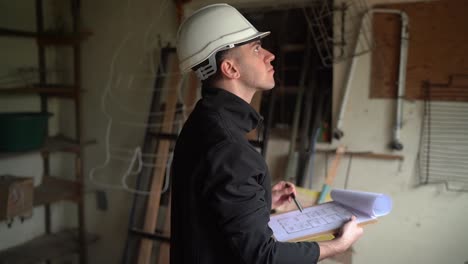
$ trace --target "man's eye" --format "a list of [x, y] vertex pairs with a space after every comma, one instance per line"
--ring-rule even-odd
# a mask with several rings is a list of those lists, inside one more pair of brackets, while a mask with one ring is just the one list
[[254, 49], [255, 52], [259, 52], [260, 47], [258, 46], [257, 45]]

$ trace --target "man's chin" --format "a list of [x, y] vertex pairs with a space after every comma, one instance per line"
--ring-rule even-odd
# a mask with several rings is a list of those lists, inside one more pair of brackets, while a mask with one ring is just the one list
[[265, 90], [270, 90], [274, 88], [275, 86], [275, 82], [273, 81], [271, 82], [266, 85], [265, 86]]
[[259, 90], [265, 91], [273, 89], [275, 86], [275, 85], [271, 86], [264, 86], [259, 88]]
[[268, 83], [266, 82], [261, 85], [262, 84], [258, 84], [258, 86], [257, 86], [259, 90], [269, 90], [273, 89], [276, 85], [274, 81], [270, 83]]

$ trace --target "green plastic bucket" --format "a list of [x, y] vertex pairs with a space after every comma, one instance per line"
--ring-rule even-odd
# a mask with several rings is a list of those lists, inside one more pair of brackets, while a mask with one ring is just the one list
[[10, 113], [0, 113], [0, 151], [5, 152], [13, 152], [33, 150], [41, 148], [45, 141], [47, 134], [48, 119], [51, 115], [50, 113], [32, 112], [12, 112]]

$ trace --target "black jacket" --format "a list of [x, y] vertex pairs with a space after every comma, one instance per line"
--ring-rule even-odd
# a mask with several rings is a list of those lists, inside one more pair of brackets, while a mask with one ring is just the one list
[[319, 248], [315, 242], [293, 243], [276, 242], [272, 237], [272, 232], [268, 225], [271, 206], [271, 179], [264, 159], [246, 139], [246, 133], [255, 128], [261, 117], [250, 105], [240, 98], [222, 89], [203, 87], [202, 97], [186, 122], [178, 138], [175, 149], [172, 170], [171, 252], [171, 264], [180, 264], [281, 263], [315, 263], [319, 256]]

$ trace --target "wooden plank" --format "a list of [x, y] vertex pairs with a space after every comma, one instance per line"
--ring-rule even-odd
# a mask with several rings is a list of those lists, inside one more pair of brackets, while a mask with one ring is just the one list
[[53, 177], [45, 176], [42, 182], [39, 186], [35, 188], [34, 193], [33, 202], [34, 206], [38, 206], [48, 204], [55, 202], [67, 200], [74, 201], [78, 201], [79, 197], [78, 189], [81, 183], [74, 181], [61, 179]]
[[[75, 140], [59, 135], [60, 136], [56, 136], [47, 138], [42, 148], [35, 150], [26, 151], [20, 152], [0, 152], [0, 159], [7, 158], [19, 157], [19, 156], [42, 152], [50, 153], [51, 152], [65, 152], [78, 153], [80, 150], [80, 144]], [[83, 142], [83, 146], [97, 143], [95, 140], [87, 140], [89, 141]]]
[[51, 42], [53, 40], [61, 42], [69, 42], [73, 40], [75, 42], [84, 40], [91, 36], [92, 33], [88, 31], [84, 31], [77, 34], [73, 33], [74, 32], [68, 33], [39, 33], [35, 31], [28, 31], [12, 29], [0, 27], [0, 36], [13, 37], [35, 38], [41, 41]]
[[72, 45], [76, 45], [85, 40], [91, 36], [91, 32], [82, 32], [78, 34], [72, 34], [59, 36], [49, 35], [51, 36], [46, 35], [42, 35], [37, 38], [37, 41], [38, 45], [51, 46], [60, 45], [64, 45], [68, 46]]
[[[148, 201], [145, 220], [143, 230], [145, 232], [152, 233], [155, 231], [158, 218], [162, 187], [165, 175], [166, 167], [171, 141], [167, 140], [160, 140], [156, 152], [156, 157], [154, 167], [153, 177], [151, 183], [150, 194], [148, 197]], [[170, 74], [165, 86], [168, 90], [166, 98], [166, 107], [162, 122], [161, 133], [172, 133], [173, 127], [173, 123], [175, 116], [175, 111], [178, 95], [178, 87], [180, 80], [180, 75], [174, 73], [178, 73], [178, 67], [175, 53], [170, 53], [168, 60], [168, 67]], [[153, 240], [143, 239], [141, 241], [138, 259], [138, 264], [149, 264], [151, 259], [153, 244]]]
[[[169, 264], [170, 262], [170, 243], [168, 242], [161, 242], [161, 244], [159, 252], [159, 259], [157, 263], [160, 264]], [[171, 212], [171, 201], [169, 198], [169, 202], [167, 207], [165, 219], [164, 221], [163, 234], [169, 234], [168, 236], [170, 237], [170, 230], [171, 224], [170, 226]]]
[[45, 86], [33, 85], [34, 86], [26, 87], [0, 88], [0, 95], [12, 95], [35, 94], [42, 94], [50, 96], [60, 97], [67, 98], [74, 98], [77, 93], [75, 87], [70, 85], [49, 85]]
[[326, 177], [325, 183], [329, 185], [330, 186], [332, 185], [336, 176], [340, 161], [341, 157], [345, 152], [345, 147], [341, 146], [339, 147], [338, 147], [336, 151], [336, 155], [332, 164], [328, 171], [328, 173]]
[[[78, 232], [75, 230], [66, 230], [54, 234], [44, 235], [17, 246], [4, 250], [0, 252], [0, 264], [34, 264], [42, 261], [72, 254], [78, 252], [80, 246], [78, 240]], [[87, 244], [97, 241], [98, 237], [92, 234], [87, 234], [86, 238]]]
[[339, 165], [341, 157], [344, 154], [345, 150], [345, 146], [341, 146], [336, 149], [336, 155], [331, 166], [330, 167], [326, 176], [325, 183], [323, 184], [321, 192], [319, 197], [317, 201], [318, 204], [323, 203], [328, 195], [331, 187], [332, 187], [334, 180], [336, 177], [337, 172]]
[[405, 158], [401, 155], [385, 154], [383, 154], [368, 152], [361, 153], [357, 152], [358, 153], [346, 153], [353, 156], [354, 157], [368, 158], [386, 160], [402, 160]]
[[[397, 9], [406, 12], [409, 17], [410, 38], [409, 42], [406, 87], [405, 99], [425, 99], [425, 94], [421, 83], [426, 80], [432, 83], [444, 83], [452, 74], [468, 74], [468, 50], [465, 45], [468, 41], [468, 16], [468, 0], [451, 0], [449, 1], [435, 1], [412, 3], [389, 4], [379, 5], [379, 8]], [[373, 34], [376, 45], [372, 55], [372, 70], [370, 94], [370, 98], [395, 98], [397, 86], [397, 75], [399, 58], [400, 16], [384, 14], [373, 14]], [[467, 90], [459, 94], [450, 94], [439, 96], [445, 100], [456, 101], [468, 101]]]
[[[404, 160], [404, 156], [400, 155], [388, 154], [380, 153], [376, 153], [369, 151], [346, 151], [342, 154], [345, 155], [351, 155], [354, 157], [369, 158], [373, 159], [392, 160]], [[336, 150], [332, 149], [317, 149], [316, 151], [320, 153], [327, 153], [332, 154], [330, 153], [335, 153]]]

